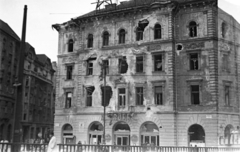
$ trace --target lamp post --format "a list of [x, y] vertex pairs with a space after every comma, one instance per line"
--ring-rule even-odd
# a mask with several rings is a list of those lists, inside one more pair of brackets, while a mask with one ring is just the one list
[[105, 128], [106, 124], [105, 126], [106, 122], [105, 123], [106, 119], [105, 121], [106, 109], [106, 104], [105, 106], [106, 100], [105, 102], [106, 96], [106, 67], [104, 59], [103, 62], [102, 68], [103, 74], [104, 86], [103, 93], [103, 105], [104, 109], [103, 120], [103, 145], [107, 144], [106, 143], [105, 138]]

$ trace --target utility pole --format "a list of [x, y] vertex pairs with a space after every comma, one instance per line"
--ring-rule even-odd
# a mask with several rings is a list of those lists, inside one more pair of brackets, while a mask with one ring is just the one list
[[21, 114], [22, 107], [22, 103], [23, 81], [24, 62], [25, 58], [25, 42], [26, 32], [27, 14], [27, 5], [25, 5], [24, 8], [23, 22], [22, 29], [22, 35], [21, 40], [19, 57], [20, 57], [18, 61], [17, 78], [15, 84], [12, 85], [15, 87], [15, 102], [14, 107], [13, 122], [12, 141], [15, 142], [20, 142], [21, 135], [22, 131], [20, 121], [21, 123], [22, 117], [22, 112]]

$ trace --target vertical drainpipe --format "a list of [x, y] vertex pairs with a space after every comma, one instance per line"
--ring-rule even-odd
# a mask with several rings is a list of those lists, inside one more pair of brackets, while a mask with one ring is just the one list
[[[14, 82], [16, 83], [14, 84], [19, 83], [21, 84], [15, 86], [16, 94], [16, 98], [14, 106], [14, 112], [13, 116], [14, 118], [13, 125], [13, 129], [12, 138], [13, 142], [19, 142], [21, 141], [20, 136], [22, 130], [21, 129], [21, 125], [20, 123], [22, 119], [22, 103], [23, 85], [23, 77], [25, 53], [25, 42], [26, 32], [27, 14], [27, 5], [25, 5], [24, 8], [23, 22], [22, 29], [22, 35], [20, 47], [20, 53], [19, 55], [20, 57], [18, 61], [18, 71], [17, 69], [18, 82]], [[15, 134], [15, 131], [17, 131], [17, 134]]]

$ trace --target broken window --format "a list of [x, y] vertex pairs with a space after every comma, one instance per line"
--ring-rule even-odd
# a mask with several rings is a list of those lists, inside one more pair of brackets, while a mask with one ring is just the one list
[[143, 87], [136, 87], [136, 105], [143, 105]]
[[125, 35], [126, 33], [124, 29], [121, 29], [119, 32], [119, 44], [124, 44], [125, 42]]
[[190, 70], [199, 70], [199, 54], [197, 53], [190, 53], [189, 56], [190, 62], [189, 60], [190, 64]]
[[91, 87], [86, 87], [87, 96], [86, 101], [86, 106], [90, 106], [88, 107], [92, 106], [92, 95], [95, 89], [92, 85]]
[[221, 33], [223, 38], [225, 38], [227, 29], [227, 25], [224, 21], [221, 26]]
[[230, 86], [225, 85], [224, 88], [224, 94], [225, 104], [226, 106], [230, 106]]
[[191, 104], [194, 105], [199, 105], [200, 103], [200, 92], [199, 85], [191, 85]]
[[205, 132], [202, 126], [197, 124], [193, 124], [195, 125], [190, 126], [188, 130], [189, 140], [190, 143], [188, 144], [195, 143], [205, 143]]
[[126, 89], [124, 88], [119, 88], [118, 91], [118, 107], [121, 108], [125, 108], [126, 104]]
[[197, 25], [195, 21], [191, 21], [189, 24], [189, 36], [192, 37], [196, 37], [197, 35]]
[[[102, 106], [104, 106], [104, 99], [105, 101], [105, 106], [108, 106], [111, 98], [112, 96], [112, 90], [110, 86], [107, 86], [103, 87], [101, 87], [102, 93]], [[105, 88], [105, 99], [104, 96], [104, 89]]]
[[73, 52], [73, 42], [74, 44], [73, 39], [69, 39], [68, 44], [68, 52]]
[[108, 46], [109, 44], [109, 36], [110, 36], [108, 32], [106, 30], [103, 34], [103, 46]]
[[163, 87], [161, 86], [155, 86], [154, 89], [154, 99], [155, 105], [163, 105]]
[[139, 27], [137, 27], [136, 36], [136, 41], [144, 40], [143, 39], [143, 30]]
[[125, 55], [123, 58], [122, 56], [119, 60], [119, 73], [126, 73], [128, 69], [128, 66]]
[[103, 63], [105, 67], [105, 73], [106, 71], [105, 75], [108, 75], [109, 73], [109, 61], [107, 60], [103, 60]]
[[154, 55], [154, 71], [163, 71], [163, 55], [161, 54], [156, 54], [158, 55]]
[[91, 59], [87, 60], [87, 75], [93, 75], [93, 61], [97, 59], [95, 58], [89, 58]]
[[93, 34], [89, 34], [87, 40], [87, 46], [88, 48], [92, 48], [93, 46]]
[[154, 28], [154, 39], [161, 39], [162, 35], [161, 34], [161, 25], [160, 24], [156, 24]]
[[67, 70], [66, 77], [67, 80], [71, 80], [72, 78], [73, 66], [72, 65], [68, 65], [66, 66]]
[[149, 21], [145, 19], [141, 21], [139, 21], [138, 26], [136, 30], [136, 41], [144, 40], [143, 39], [143, 33], [145, 28], [149, 23]]
[[143, 72], [143, 56], [137, 56], [136, 59], [136, 72], [139, 73]]
[[66, 92], [65, 95], [66, 93], [65, 107], [66, 109], [71, 108], [72, 100], [72, 92]]

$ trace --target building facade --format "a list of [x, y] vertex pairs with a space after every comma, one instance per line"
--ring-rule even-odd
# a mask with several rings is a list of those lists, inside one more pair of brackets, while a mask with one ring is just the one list
[[16, 97], [14, 86], [15, 81], [17, 77], [17, 71], [18, 67], [19, 55], [18, 53], [20, 48], [20, 39], [17, 35], [11, 28], [8, 24], [1, 20], [0, 21], [0, 140], [6, 140], [10, 141], [12, 132], [13, 124], [14, 117], [13, 117], [15, 101], [15, 95]]
[[42, 54], [36, 54], [34, 48], [30, 44], [26, 43], [26, 47], [25, 51], [26, 57], [24, 63], [24, 76], [23, 85], [22, 104], [22, 108], [21, 112], [22, 118], [21, 124], [22, 132], [21, 140], [27, 142], [33, 142], [37, 139], [47, 139], [49, 134], [53, 129], [54, 116], [54, 86], [53, 81], [54, 77], [54, 72], [51, 61], [46, 55]]
[[[168, 1], [158, 0], [143, 1], [139, 0], [122, 1], [119, 5], [113, 4], [106, 5], [104, 9], [99, 9], [61, 24], [52, 25], [59, 33], [58, 65], [56, 88], [56, 98], [54, 131], [59, 143], [75, 143], [79, 141], [85, 144], [98, 144], [103, 143], [103, 133], [105, 128], [105, 134], [106, 144], [127, 145], [137, 145], [150, 144], [164, 146], [233, 146], [239, 144], [239, 62], [239, 25], [234, 18], [219, 8], [216, 0], [172, 0]], [[104, 120], [104, 105], [106, 105], [106, 114]]]

